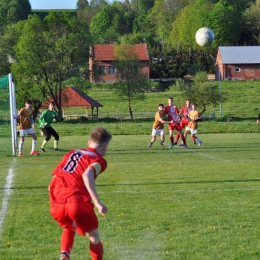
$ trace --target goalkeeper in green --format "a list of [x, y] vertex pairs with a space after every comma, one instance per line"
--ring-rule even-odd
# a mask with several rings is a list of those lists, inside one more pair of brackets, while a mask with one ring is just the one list
[[48, 142], [51, 138], [51, 136], [53, 136], [55, 140], [54, 141], [54, 151], [59, 151], [58, 144], [59, 140], [59, 136], [57, 132], [54, 130], [50, 124], [52, 123], [53, 119], [56, 119], [56, 121], [61, 122], [63, 121], [63, 118], [60, 118], [56, 112], [54, 110], [55, 104], [54, 102], [50, 102], [47, 110], [43, 111], [39, 119], [40, 127], [40, 128], [42, 132], [45, 137], [41, 146], [40, 149], [41, 152], [45, 152], [45, 147]]

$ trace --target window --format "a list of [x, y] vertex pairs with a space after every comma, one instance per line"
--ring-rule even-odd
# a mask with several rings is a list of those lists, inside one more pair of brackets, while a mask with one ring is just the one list
[[114, 67], [110, 67], [112, 66], [108, 67], [108, 71], [109, 75], [116, 74], [116, 68]]
[[105, 66], [99, 66], [99, 75], [106, 75], [106, 73]]
[[240, 68], [235, 68], [234, 71], [236, 72], [240, 72]]

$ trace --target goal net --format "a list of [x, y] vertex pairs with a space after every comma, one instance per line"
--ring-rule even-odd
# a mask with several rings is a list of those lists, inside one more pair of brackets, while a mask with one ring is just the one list
[[12, 149], [12, 153], [15, 157], [16, 154], [17, 140], [17, 122], [13, 115], [17, 114], [16, 110], [15, 87], [14, 81], [11, 73], [8, 75], [0, 78], [0, 137], [2, 145], [1, 146], [1, 150], [8, 152], [8, 150]]

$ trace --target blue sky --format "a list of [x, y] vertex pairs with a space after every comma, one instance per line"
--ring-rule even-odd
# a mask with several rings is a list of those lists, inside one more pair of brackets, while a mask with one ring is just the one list
[[34, 9], [74, 9], [76, 8], [77, 0], [29, 0], [31, 5], [31, 8]]

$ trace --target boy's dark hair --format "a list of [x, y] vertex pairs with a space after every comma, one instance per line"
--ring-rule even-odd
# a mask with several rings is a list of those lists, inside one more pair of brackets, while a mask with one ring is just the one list
[[101, 127], [98, 127], [96, 128], [91, 131], [90, 138], [92, 141], [98, 144], [104, 143], [108, 143], [112, 138], [112, 136], [105, 128]]
[[191, 104], [197, 106], [197, 103], [194, 102]]
[[53, 101], [49, 102], [49, 106], [51, 103], [54, 107], [55, 106], [55, 102]]
[[173, 101], [173, 97], [169, 97], [168, 99], [172, 99]]
[[164, 107], [164, 104], [159, 104], [158, 106]]
[[29, 99], [28, 99], [24, 102], [28, 104], [32, 104], [32, 101]]

